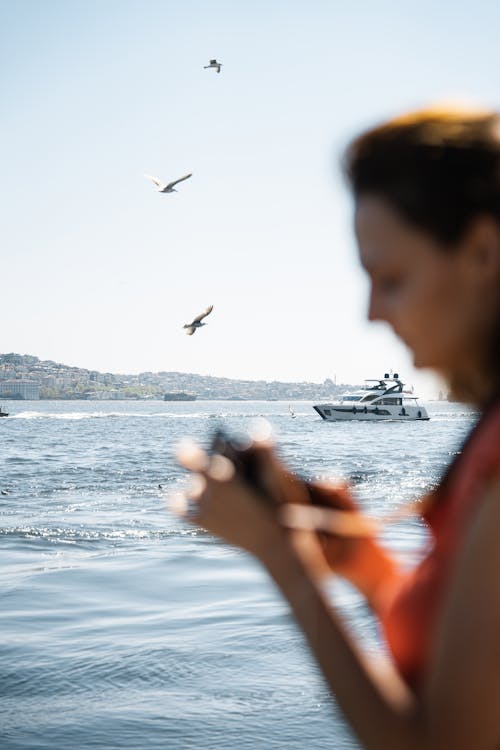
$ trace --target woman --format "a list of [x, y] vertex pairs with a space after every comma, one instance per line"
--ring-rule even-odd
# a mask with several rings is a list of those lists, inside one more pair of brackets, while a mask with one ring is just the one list
[[[208, 457], [199, 449], [184, 450], [179, 460], [200, 478], [189, 519], [257, 556], [285, 595], [333, 694], [364, 747], [383, 750], [492, 750], [500, 747], [500, 155], [500, 116], [490, 111], [428, 110], [401, 117], [367, 132], [353, 142], [346, 153], [345, 168], [355, 198], [355, 228], [361, 262], [370, 279], [369, 320], [385, 320], [412, 351], [416, 367], [430, 367], [448, 379], [456, 395], [476, 405], [482, 416], [438, 488], [420, 505], [434, 541], [427, 555], [413, 571], [404, 573], [376, 540], [357, 512], [346, 488], [316, 486], [308, 493], [303, 484], [287, 472], [265, 440], [253, 446], [252, 455], [259, 468], [260, 491], [251, 488], [226, 457]], [[393, 660], [391, 668], [382, 668], [363, 653], [322, 591], [322, 580], [332, 570], [357, 585], [381, 622]], [[318, 506], [344, 508], [343, 513]], [[262, 494], [274, 502], [262, 503]]]

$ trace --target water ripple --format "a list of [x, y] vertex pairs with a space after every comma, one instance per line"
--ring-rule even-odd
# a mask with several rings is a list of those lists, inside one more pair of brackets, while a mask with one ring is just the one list
[[[258, 565], [247, 556], [166, 513], [162, 493], [183, 484], [184, 474], [175, 462], [175, 443], [186, 434], [208, 445], [213, 429], [221, 425], [232, 433], [244, 431], [255, 417], [266, 415], [273, 426], [282, 456], [295, 470], [310, 478], [348, 477], [361, 504], [374, 516], [400, 508], [434, 484], [460, 446], [476, 415], [452, 404], [429, 405], [429, 423], [339, 424], [322, 422], [306, 402], [294, 406], [296, 420], [289, 419], [288, 403], [240, 402], [150, 403], [36, 402], [12, 405], [18, 412], [2, 426], [1, 487], [10, 493], [0, 498], [0, 744], [7, 749], [58, 750], [97, 748], [193, 750], [201, 746], [215, 750], [246, 750], [254, 747], [321, 750], [327, 737], [341, 750], [358, 747], [340, 719], [283, 601]], [[425, 531], [415, 518], [387, 527], [383, 540], [409, 565], [419, 558], [426, 542]], [[378, 646], [378, 632], [360, 600], [347, 586], [333, 585], [331, 596], [370, 649]]]

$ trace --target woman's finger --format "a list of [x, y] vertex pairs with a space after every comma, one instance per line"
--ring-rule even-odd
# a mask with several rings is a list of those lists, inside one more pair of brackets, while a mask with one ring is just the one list
[[232, 461], [226, 457], [218, 454], [216, 454], [210, 457], [208, 466], [205, 472], [206, 476], [210, 479], [222, 483], [231, 481], [235, 476], [235, 467]]
[[189, 484], [186, 490], [181, 492], [174, 492], [167, 494], [166, 499], [167, 508], [176, 515], [181, 518], [195, 523], [198, 516], [199, 502], [206, 489], [207, 481], [203, 475], [199, 474], [193, 474], [190, 478]]
[[210, 459], [208, 455], [195, 441], [189, 440], [183, 440], [177, 445], [176, 456], [179, 463], [181, 465], [188, 470], [197, 473], [203, 473], [209, 468]]
[[379, 530], [379, 524], [374, 520], [355, 512], [337, 510], [315, 506], [288, 503], [280, 509], [280, 521], [288, 528], [298, 530], [321, 532], [341, 537], [358, 538], [375, 536]]
[[235, 475], [235, 467], [231, 460], [226, 457], [219, 454], [209, 455], [194, 441], [184, 441], [177, 447], [177, 460], [186, 469], [194, 473], [219, 482], [226, 482], [231, 480]]

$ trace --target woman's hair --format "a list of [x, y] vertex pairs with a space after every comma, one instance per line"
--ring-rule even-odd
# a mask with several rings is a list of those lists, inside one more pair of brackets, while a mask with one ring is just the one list
[[356, 199], [365, 194], [374, 194], [384, 199], [407, 221], [416, 227], [426, 231], [444, 246], [451, 246], [461, 238], [473, 219], [481, 215], [490, 215], [500, 223], [500, 117], [496, 112], [443, 107], [418, 111], [393, 119], [362, 134], [349, 145], [344, 158], [344, 170]]

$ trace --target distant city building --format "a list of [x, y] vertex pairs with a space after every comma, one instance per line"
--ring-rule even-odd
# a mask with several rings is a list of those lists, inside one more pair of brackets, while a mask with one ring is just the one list
[[15, 376], [15, 370], [14, 366], [10, 365], [1, 365], [0, 368], [0, 379], [11, 379], [14, 374]]
[[39, 400], [40, 394], [40, 383], [35, 381], [19, 379], [12, 379], [8, 380], [4, 380], [0, 382], [0, 397], [7, 398], [11, 398], [27, 400]]
[[14, 353], [7, 353], [1, 355], [2, 362], [14, 365], [34, 364], [34, 363], [39, 361], [37, 357], [30, 355], [22, 355]]
[[90, 400], [120, 400], [124, 399], [123, 393], [118, 390], [104, 390], [100, 391], [87, 392], [86, 398]]

